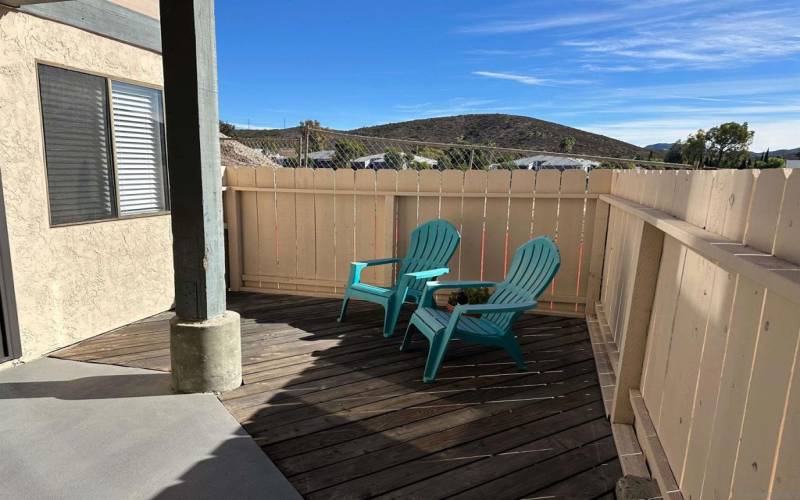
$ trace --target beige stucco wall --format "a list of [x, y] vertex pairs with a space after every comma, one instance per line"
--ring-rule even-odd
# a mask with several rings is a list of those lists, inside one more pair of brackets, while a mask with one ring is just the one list
[[160, 9], [158, 0], [110, 0], [111, 2], [122, 6], [153, 18], [160, 19]]
[[170, 218], [164, 215], [50, 228], [49, 219], [41, 120], [35, 62], [40, 61], [114, 77], [160, 85], [162, 81], [161, 59], [159, 55], [77, 29], [0, 7], [0, 164], [24, 360], [30, 359], [64, 346], [169, 308], [173, 300], [173, 286]]

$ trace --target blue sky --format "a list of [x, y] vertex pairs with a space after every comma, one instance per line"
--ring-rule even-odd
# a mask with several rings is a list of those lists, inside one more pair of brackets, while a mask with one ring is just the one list
[[262, 127], [291, 126], [306, 118], [316, 119], [326, 126], [342, 129], [404, 120], [469, 113], [506, 113], [530, 116], [600, 133], [640, 145], [674, 141], [696, 130], [728, 121], [748, 121], [756, 131], [754, 150], [800, 147], [800, 9], [795, 1], [594, 0], [590, 1], [383, 0], [266, 2], [250, 0], [216, 1], [221, 118], [232, 123]]

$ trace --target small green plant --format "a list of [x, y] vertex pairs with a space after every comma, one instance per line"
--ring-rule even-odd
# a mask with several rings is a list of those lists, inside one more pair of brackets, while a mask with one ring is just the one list
[[448, 304], [454, 307], [460, 304], [485, 304], [491, 295], [491, 293], [488, 288], [469, 288], [461, 290], [453, 291], [448, 298]]

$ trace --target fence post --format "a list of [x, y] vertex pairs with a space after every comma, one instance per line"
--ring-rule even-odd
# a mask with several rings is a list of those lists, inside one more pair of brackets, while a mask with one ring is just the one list
[[[610, 208], [609, 204], [603, 201], [598, 197], [595, 204], [595, 212], [594, 221], [590, 222], [594, 224], [592, 234], [591, 253], [588, 257], [589, 262], [586, 297], [586, 314], [595, 314], [595, 307], [600, 298], [602, 283]], [[612, 171], [604, 169], [595, 169], [590, 173], [589, 178], [588, 192], [592, 194], [607, 194], [611, 192]]]
[[239, 196], [237, 191], [229, 183], [225, 192], [225, 207], [227, 214], [228, 246], [229, 255], [228, 255], [230, 291], [239, 291], [242, 284], [242, 256], [240, 215]]
[[635, 270], [632, 276], [632, 284], [628, 289], [628, 297], [624, 302], [627, 306], [627, 314], [623, 315], [624, 320], [619, 335], [622, 344], [617, 346], [620, 353], [616, 376], [616, 384], [612, 406], [611, 423], [633, 424], [634, 416], [630, 398], [630, 390], [639, 388], [644, 360], [647, 336], [654, 300], [665, 233], [648, 223], [641, 221], [639, 244], [632, 257], [635, 264]]

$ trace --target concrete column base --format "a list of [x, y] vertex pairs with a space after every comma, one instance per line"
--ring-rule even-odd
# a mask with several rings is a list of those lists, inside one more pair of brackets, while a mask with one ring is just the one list
[[239, 387], [242, 382], [242, 368], [240, 318], [237, 312], [226, 311], [221, 317], [203, 321], [188, 321], [175, 317], [170, 321], [170, 341], [172, 386], [175, 391], [181, 393], [220, 392], [228, 391]]

